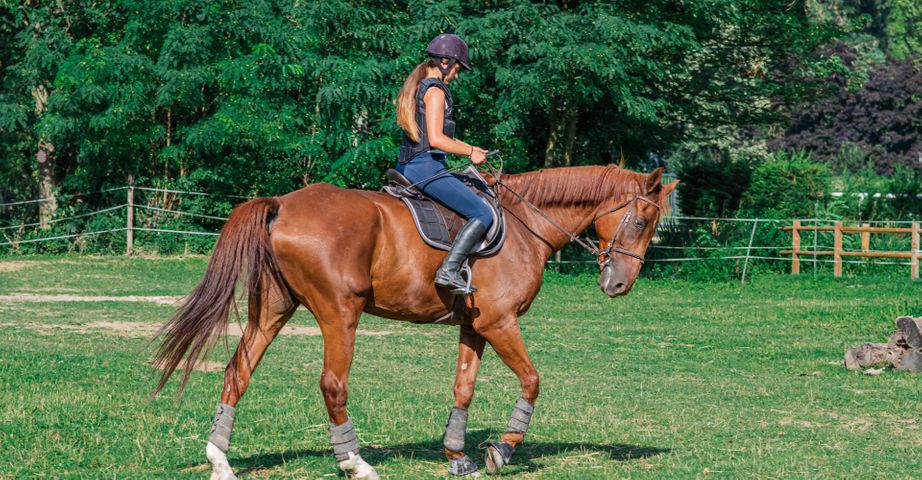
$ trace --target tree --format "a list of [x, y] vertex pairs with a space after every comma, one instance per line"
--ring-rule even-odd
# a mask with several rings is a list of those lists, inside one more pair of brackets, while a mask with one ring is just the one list
[[898, 165], [914, 169], [922, 169], [922, 162], [918, 161], [922, 153], [922, 138], [919, 134], [922, 129], [922, 71], [910, 61], [892, 61], [873, 73], [868, 82], [855, 93], [843, 88], [834, 98], [807, 105], [796, 119], [781, 143], [787, 148], [811, 150], [818, 159], [830, 161], [847, 145], [855, 146], [873, 158], [875, 169], [880, 173], [890, 173]]
[[[811, 77], [823, 63], [815, 48], [840, 32], [832, 21], [818, 21], [807, 7], [784, 0], [735, 1], [725, 0], [588, 1], [424, 2], [336, 0], [322, 2], [150, 0], [106, 1], [0, 3], [0, 152], [4, 156], [2, 196], [17, 198], [37, 196], [41, 178], [51, 178], [58, 189], [84, 191], [124, 185], [130, 174], [140, 183], [186, 187], [224, 194], [279, 194], [322, 179], [351, 187], [378, 188], [385, 168], [393, 163], [401, 133], [394, 120], [394, 101], [404, 77], [423, 59], [425, 44], [439, 32], [457, 32], [469, 41], [476, 70], [452, 85], [459, 108], [460, 135], [473, 143], [502, 150], [512, 171], [545, 166], [618, 162], [622, 157], [636, 165], [651, 152], [668, 152], [694, 128], [779, 122], [776, 106], [811, 93]], [[40, 143], [50, 163], [40, 172], [34, 159]]]

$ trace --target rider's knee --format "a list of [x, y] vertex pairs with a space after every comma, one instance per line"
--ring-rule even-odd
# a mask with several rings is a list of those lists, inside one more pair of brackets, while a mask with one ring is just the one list
[[492, 212], [487, 209], [483, 212], [479, 212], [471, 217], [470, 220], [474, 220], [475, 219], [480, 221], [483, 225], [485, 229], [489, 230], [492, 225], [493, 221], [493, 217]]

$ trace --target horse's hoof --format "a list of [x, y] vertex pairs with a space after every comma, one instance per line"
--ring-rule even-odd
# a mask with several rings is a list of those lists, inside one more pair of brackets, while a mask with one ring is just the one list
[[206, 446], [206, 455], [209, 461], [212, 465], [212, 472], [210, 480], [237, 480], [237, 478], [233, 472], [226, 457], [226, 454], [209, 441]]
[[487, 447], [485, 455], [485, 462], [488, 473], [493, 474], [498, 474], [502, 467], [508, 464], [515, 450], [512, 446], [507, 443], [501, 441], [499, 442], [490, 442]]
[[362, 459], [360, 456], [350, 452], [348, 460], [342, 461], [339, 465], [341, 470], [345, 471], [348, 478], [358, 480], [379, 480], [379, 476], [373, 467]]
[[219, 472], [213, 470], [211, 475], [210, 480], [239, 480], [232, 472]]
[[449, 472], [452, 476], [467, 477], [471, 478], [480, 476], [477, 465], [466, 455], [460, 457], [451, 459], [449, 465]]

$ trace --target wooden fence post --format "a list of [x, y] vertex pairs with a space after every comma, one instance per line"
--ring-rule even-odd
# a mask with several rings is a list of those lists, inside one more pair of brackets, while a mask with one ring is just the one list
[[818, 223], [815, 219], [813, 222], [813, 241], [812, 245], [813, 277], [816, 278], [817, 274], [817, 269], [818, 263], [817, 259], [818, 243], [818, 227], [819, 227]]
[[834, 228], [834, 277], [841, 277], [842, 273], [842, 221], [836, 221]]
[[[866, 253], [870, 251], [870, 230], [866, 230], [861, 232], [862, 251]], [[862, 228], [866, 229], [870, 229], [870, 224], [866, 223], [861, 225]]]
[[912, 237], [911, 269], [911, 279], [919, 279], [920, 234], [920, 224], [917, 222], [912, 222]]
[[801, 224], [800, 220], [794, 220], [792, 228], [792, 257], [791, 274], [796, 275], [800, 273], [800, 261], [799, 256], [801, 241], [800, 230]]
[[133, 245], [133, 240], [134, 208], [133, 210], [134, 198], [133, 176], [129, 176], [129, 184], [127, 190], [127, 211], [126, 246], [126, 255], [130, 255], [132, 253]]

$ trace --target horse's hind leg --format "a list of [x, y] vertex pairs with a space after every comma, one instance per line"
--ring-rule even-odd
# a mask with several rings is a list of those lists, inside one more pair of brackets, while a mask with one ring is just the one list
[[260, 284], [261, 295], [250, 296], [248, 308], [248, 320], [238, 347], [226, 368], [224, 386], [206, 448], [206, 455], [212, 465], [212, 480], [227, 480], [236, 479], [226, 457], [229, 446], [236, 405], [247, 390], [251, 377], [267, 348], [295, 311], [297, 306], [284, 286], [280, 286], [271, 281], [264, 275]]
[[324, 364], [320, 382], [321, 389], [330, 420], [329, 429], [335, 457], [339, 464], [340, 469], [345, 471], [350, 478], [366, 480], [375, 480], [379, 478], [373, 467], [360, 457], [357, 435], [351, 420], [348, 416], [346, 406], [348, 395], [348, 377], [354, 353], [356, 330], [365, 301], [363, 297], [350, 295], [343, 298], [334, 298], [313, 306], [312, 310], [322, 331], [324, 348]]

